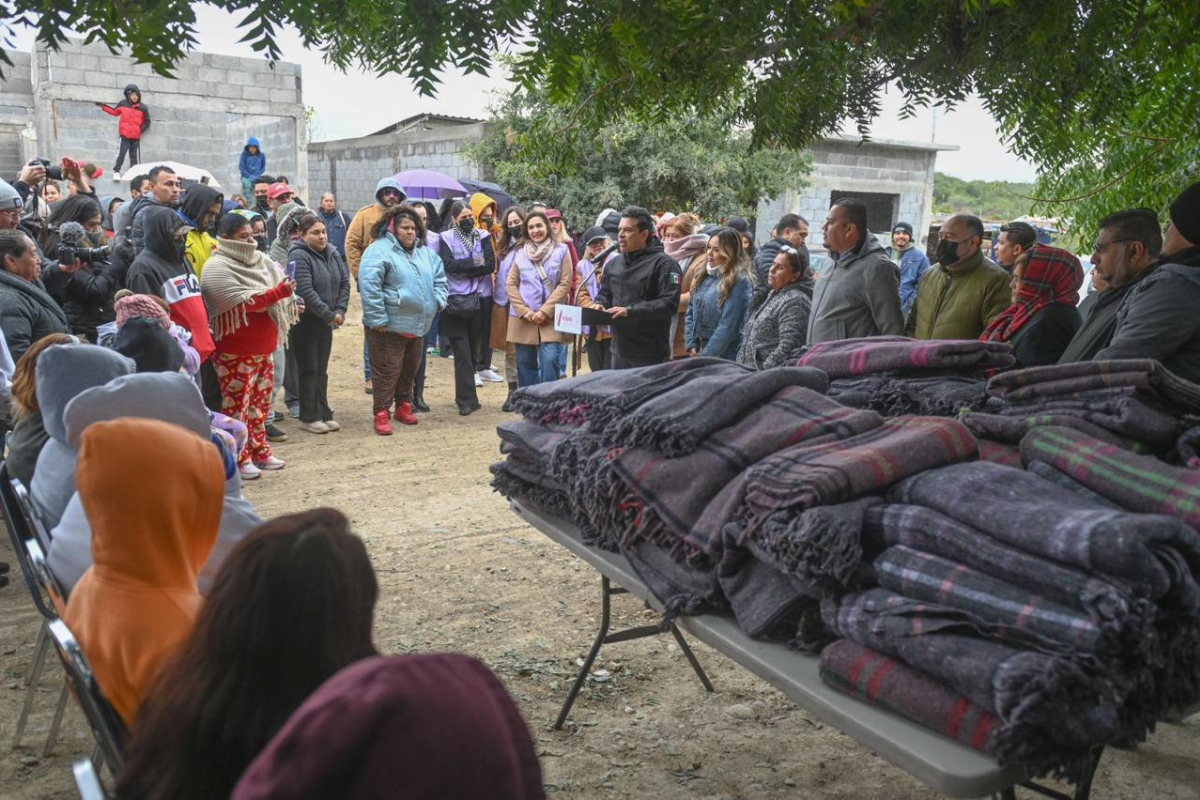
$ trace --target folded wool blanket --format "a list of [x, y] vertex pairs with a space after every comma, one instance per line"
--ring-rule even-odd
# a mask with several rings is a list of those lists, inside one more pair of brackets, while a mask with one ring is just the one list
[[780, 451], [743, 472], [742, 502], [737, 517], [740, 542], [753, 534], [766, 518], [777, 512], [790, 511], [797, 514], [815, 506], [836, 504], [881, 491], [896, 482], [924, 471], [977, 457], [977, 447], [974, 437], [958, 422], [950, 419], [922, 417], [902, 417], [888, 420], [878, 427], [852, 438], [815, 445], [801, 444]]
[[517, 474], [509, 462], [498, 462], [490, 465], [489, 469], [493, 476], [492, 485], [495, 491], [508, 498], [517, 500], [563, 518], [569, 518], [570, 514], [569, 500], [564, 492], [529, 481]]
[[713, 433], [737, 421], [785, 388], [793, 386], [807, 388], [822, 395], [828, 387], [828, 379], [821, 370], [793, 367], [779, 367], [739, 375], [715, 374], [697, 378], [647, 400], [629, 413], [611, 420], [600, 429], [590, 422], [589, 426], [601, 432], [607, 445], [650, 448], [670, 457], [684, 456], [694, 452], [699, 443]]
[[549, 474], [556, 449], [574, 429], [556, 424], [542, 425], [524, 420], [517, 420], [503, 423], [496, 428], [501, 441], [501, 452], [506, 455], [517, 452], [522, 453], [529, 460], [537, 463], [544, 473]]
[[661, 601], [664, 607], [663, 628], [668, 629], [678, 614], [698, 615], [727, 607], [718, 582], [716, 565], [704, 567], [681, 562], [667, 549], [648, 541], [637, 541], [622, 544], [621, 551], [651, 593]]
[[978, 410], [987, 401], [986, 380], [979, 378], [952, 376], [938, 376], [919, 378], [897, 378], [884, 382], [871, 396], [868, 407], [887, 417], [910, 415], [954, 417], [964, 410]]
[[1159, 398], [1177, 408], [1195, 413], [1200, 412], [1200, 387], [1165, 370], [1159, 362], [1151, 360], [1117, 360], [1113, 361], [1090, 361], [1044, 366], [1012, 371], [995, 376], [989, 381], [988, 394], [1014, 401], [1057, 396], [1069, 396], [1093, 390], [1123, 387], [1133, 388]]
[[1186, 467], [1193, 469], [1200, 468], [1200, 424], [1200, 420], [1190, 415], [1184, 417], [1183, 422], [1185, 430], [1180, 436], [1176, 444], [1175, 452], [1181, 464]]
[[1025, 467], [1028, 471], [1091, 502], [1110, 508], [1119, 509], [1119, 505], [1094, 492], [1059, 470], [1043, 461], [1033, 460]]
[[623, 449], [601, 447], [582, 460], [576, 473], [567, 485], [572, 511], [572, 520], [581, 528], [584, 543], [612, 551], [619, 550], [623, 536], [624, 524], [620, 502], [628, 493], [612, 467], [613, 460]]
[[699, 357], [665, 362], [654, 366], [625, 370], [605, 370], [565, 380], [552, 381], [520, 389], [514, 394], [513, 407], [526, 418], [536, 422], [555, 421], [566, 424], [578, 424], [584, 421], [601, 427], [647, 400], [690, 380], [714, 374], [741, 375], [751, 371], [731, 361], [715, 358]]
[[1019, 451], [1016, 446], [984, 438], [976, 434], [979, 453], [979, 460], [1019, 468], [1022, 464]]
[[982, 636], [953, 609], [912, 600], [883, 589], [874, 589], [822, 604], [826, 626], [836, 635], [901, 661], [996, 715], [1000, 723], [994, 730], [994, 753], [1002, 764], [1016, 763], [1032, 777], [1048, 775], [1077, 782], [1089, 769], [1091, 749], [1130, 731], [1122, 725], [1122, 693], [1102, 674], [1090, 671], [1076, 659], [1015, 648]]
[[[907, 479], [894, 486], [889, 495], [891, 501], [925, 506], [939, 511], [1002, 542], [1034, 554], [1116, 578], [1136, 594], [1189, 614], [1200, 610], [1200, 591], [1195, 576], [1200, 570], [1200, 535], [1180, 521], [1169, 516], [1131, 513], [1108, 508], [1086, 500], [1028, 472], [982, 462], [931, 470]], [[1056, 428], [1034, 430], [1022, 445], [1022, 454], [1027, 460], [1042, 459], [1112, 500], [1117, 498], [1081, 477], [1080, 470], [1065, 468], [1087, 453], [1061, 450], [1063, 444], [1072, 445], [1077, 432]], [[1102, 468], [1098, 462], [1092, 472], [1099, 474]], [[1156, 476], [1154, 470], [1145, 470], [1148, 477]]]
[[[1081, 611], [1058, 604], [1038, 594], [1007, 583], [984, 572], [950, 560], [901, 545], [889, 548], [873, 561], [879, 586], [914, 600], [938, 604], [961, 611], [970, 616], [989, 637], [1021, 647], [1052, 653], [1084, 653], [1110, 657], [1117, 653], [1122, 644], [1115, 629], [1102, 627]], [[1132, 635], [1125, 642], [1134, 653], [1138, 652], [1139, 637]]]
[[795, 637], [802, 620], [811, 609], [813, 601], [820, 599], [821, 593], [810, 583], [787, 574], [756, 558], [752, 552], [732, 541], [726, 543], [717, 573], [720, 588], [733, 612], [738, 625], [751, 637], [789, 640]]
[[1136, 627], [1153, 614], [1152, 604], [1145, 600], [1134, 600], [1126, 588], [1092, 572], [1011, 546], [936, 511], [920, 506], [893, 503], [870, 508], [864, 516], [863, 535], [865, 557], [874, 559], [889, 547], [902, 545], [970, 567], [1068, 608], [1081, 611], [1099, 625], [1113, 628]]
[[958, 419], [981, 440], [988, 439], [1017, 446], [1027, 433], [1034, 428], [1052, 426], [1069, 427], [1132, 451], [1144, 451], [1147, 446], [1135, 440], [1112, 432], [1079, 416], [1068, 413], [1044, 413], [1027, 416], [1007, 416], [999, 414], [974, 412], [964, 414]]
[[799, 580], [811, 588], [810, 594], [824, 595], [843, 592], [850, 587], [858, 566], [863, 558], [862, 541], [863, 518], [868, 509], [883, 502], [881, 497], [870, 496], [849, 502], [812, 508], [798, 514], [785, 511], [770, 515], [742, 545], [758, 560]]
[[[692, 531], [715, 496], [749, 466], [778, 451], [801, 442], [817, 443], [837, 439], [847, 439], [883, 424], [883, 419], [873, 412], [850, 409], [811, 390], [792, 385], [780, 391], [766, 403], [746, 414], [740, 421], [705, 438], [693, 454], [672, 459], [645, 448], [629, 448], [616, 457], [611, 465], [643, 508], [635, 518], [636, 530], [630, 530], [631, 537], [648, 539], [667, 546], [681, 542], [690, 555], [705, 557], [713, 564], [719, 559], [718, 538], [695, 537]], [[711, 516], [705, 522], [718, 533], [724, 522]]]
[[901, 662], [848, 640], [843, 639], [832, 643], [821, 652], [820, 675], [826, 684], [843, 693], [872, 705], [883, 708], [977, 750], [994, 756], [993, 735], [1000, 722], [993, 713], [937, 680]]
[[1116, 389], [1089, 391], [1070, 397], [1048, 397], [1015, 403], [1004, 403], [996, 411], [1000, 416], [1023, 418], [1051, 415], [1058, 417], [1076, 417], [1125, 438], [1144, 443], [1148, 448], [1167, 450], [1175, 444], [1182, 429], [1179, 417], [1143, 402], [1135, 396], [1136, 390], [1125, 387]]
[[918, 340], [895, 336], [872, 337], [826, 342], [808, 346], [798, 359], [797, 366], [817, 367], [827, 373], [830, 379], [835, 379], [901, 369], [943, 370], [951, 369], [975, 372], [1013, 366], [1015, 362], [1009, 344], [974, 340]]
[[[1070, 429], [1053, 427], [1035, 429], [1021, 443], [1021, 454], [1026, 462], [1043, 461], [1089, 489], [1126, 509], [1147, 514], [1165, 514], [1183, 521], [1193, 529], [1200, 530], [1200, 472], [1182, 467], [1174, 467], [1152, 457], [1137, 455]], [[1194, 573], [1200, 566], [1195, 562], [1189, 562]]]
[[826, 395], [844, 405], [855, 408], [867, 408], [873, 395], [878, 389], [887, 384], [890, 379], [886, 374], [879, 374], [866, 376], [842, 378], [831, 381]]

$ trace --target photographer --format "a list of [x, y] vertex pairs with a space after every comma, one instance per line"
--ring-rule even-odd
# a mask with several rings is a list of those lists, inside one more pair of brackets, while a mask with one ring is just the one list
[[[14, 361], [18, 361], [32, 343], [52, 333], [67, 333], [67, 323], [64, 313], [45, 290], [40, 279], [40, 264], [35, 242], [24, 232], [13, 225], [0, 230], [0, 326]], [[0, 199], [0, 221], [5, 221], [8, 209]]]
[[89, 196], [75, 195], [62, 201], [51, 214], [41, 240], [42, 249], [47, 259], [57, 259], [43, 269], [43, 279], [47, 290], [63, 307], [72, 333], [96, 342], [96, 327], [115, 318], [113, 296], [124, 281], [124, 268], [110, 259], [107, 236], [102, 227], [102, 212], [98, 203]]

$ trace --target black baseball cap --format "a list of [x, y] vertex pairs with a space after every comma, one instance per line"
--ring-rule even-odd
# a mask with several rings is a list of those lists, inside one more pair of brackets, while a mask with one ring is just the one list
[[600, 226], [592, 226], [585, 231], [582, 238], [584, 245], [589, 245], [595, 240], [608, 237], [608, 235], [604, 229]]

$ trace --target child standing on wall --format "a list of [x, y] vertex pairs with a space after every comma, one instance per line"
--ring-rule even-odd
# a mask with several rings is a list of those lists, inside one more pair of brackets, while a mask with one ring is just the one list
[[140, 91], [136, 85], [130, 84], [124, 88], [124, 99], [114, 107], [103, 103], [95, 103], [106, 113], [120, 118], [119, 126], [120, 146], [113, 177], [116, 181], [120, 179], [120, 171], [128, 152], [131, 168], [141, 162], [140, 153], [140, 139], [150, 125], [150, 117], [148, 108], [142, 104]]

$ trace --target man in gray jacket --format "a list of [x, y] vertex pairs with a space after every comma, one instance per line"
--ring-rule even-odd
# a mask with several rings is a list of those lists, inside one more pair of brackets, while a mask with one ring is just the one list
[[855, 198], [846, 198], [836, 202], [829, 212], [824, 227], [824, 240], [833, 262], [823, 270], [815, 286], [808, 330], [808, 344], [879, 335], [903, 335], [904, 323], [899, 296], [900, 271], [868, 229], [867, 208], [864, 202]]
[[1200, 181], [1189, 186], [1170, 206], [1170, 220], [1163, 243], [1159, 266], [1127, 294], [1118, 311], [1116, 329], [1110, 345], [1095, 355], [1095, 360], [1132, 359], [1153, 359], [1178, 376], [1193, 382], [1200, 382], [1200, 287]]

